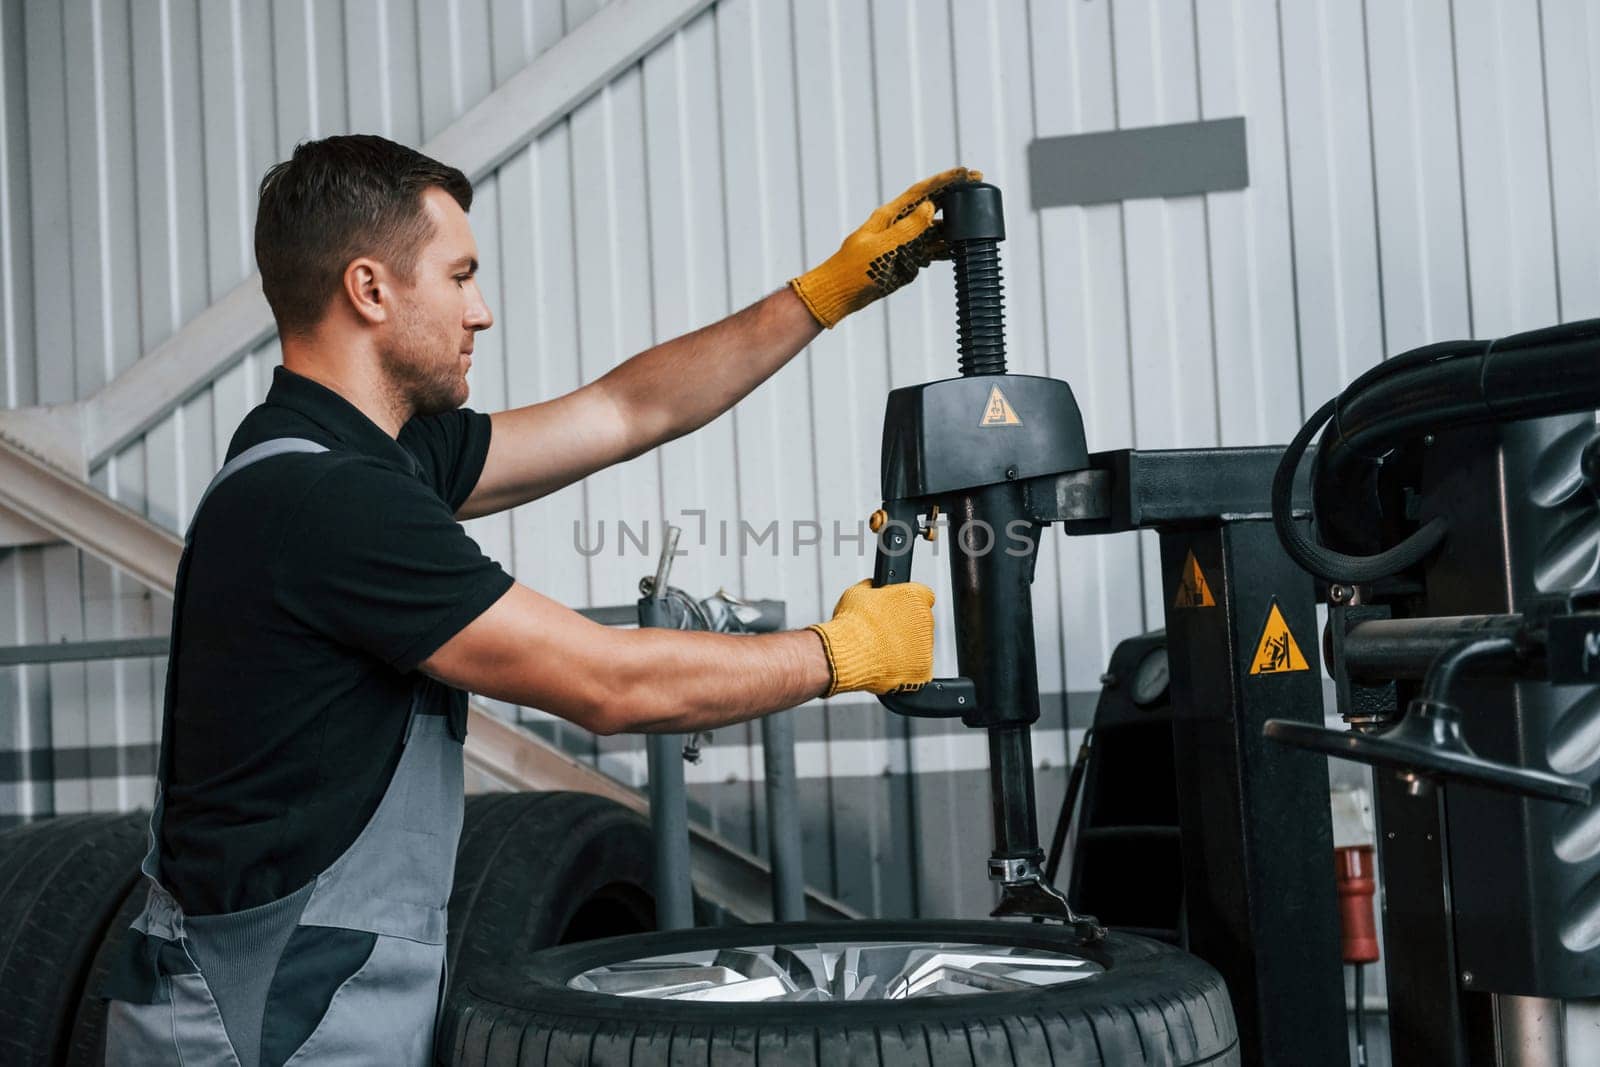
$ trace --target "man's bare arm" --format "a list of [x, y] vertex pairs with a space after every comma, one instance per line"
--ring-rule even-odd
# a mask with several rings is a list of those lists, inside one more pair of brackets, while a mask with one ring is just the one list
[[657, 629], [621, 629], [604, 627], [519, 584], [421, 664], [422, 671], [448, 684], [497, 699], [549, 711], [596, 733], [641, 732], [690, 732], [738, 722], [803, 703], [821, 695], [830, 686], [830, 666], [819, 636], [807, 631], [742, 636]]
[[464, 519], [500, 511], [536, 499], [608, 466], [633, 457], [703, 426], [727, 410], [789, 361], [822, 329], [793, 291], [786, 287], [728, 318], [637, 354], [594, 382], [560, 398], [494, 414], [489, 453], [475, 489], [457, 515]]

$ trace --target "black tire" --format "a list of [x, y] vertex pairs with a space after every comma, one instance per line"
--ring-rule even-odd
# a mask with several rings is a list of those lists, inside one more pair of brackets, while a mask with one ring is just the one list
[[0, 835], [0, 1061], [9, 1064], [55, 1064], [63, 1057], [84, 990], [90, 964], [112, 919], [138, 875], [138, 865], [145, 851], [148, 813], [124, 815], [84, 815], [42, 820]]
[[468, 798], [449, 911], [448, 964], [451, 985], [457, 985], [483, 967], [518, 961], [539, 950], [576, 941], [655, 929], [652, 890], [653, 852], [649, 825], [639, 816], [616, 802], [582, 792], [492, 794]]
[[[506, 1067], [539, 1064], [579, 1065], [754, 1064], [771, 1067], [825, 1064], [970, 1065], [1229, 1065], [1240, 1063], [1235, 1023], [1222, 979], [1210, 965], [1164, 944], [1116, 932], [1089, 946], [1064, 927], [987, 921], [862, 921], [850, 923], [772, 924], [665, 932], [572, 945], [542, 952], [519, 966], [480, 971], [459, 986], [445, 1015], [442, 1044], [457, 1067]], [[1093, 959], [1106, 969], [1092, 980], [1035, 990], [890, 1001], [799, 1003], [715, 1003], [625, 998], [569, 989], [567, 980], [591, 967], [659, 954], [777, 942], [797, 944], [832, 940], [905, 940], [998, 944], [1072, 952]]]
[[74, 1022], [65, 1062], [68, 1067], [101, 1067], [104, 1061], [105, 1034], [107, 1019], [107, 1001], [96, 994], [110, 968], [110, 962], [146, 902], [148, 883], [141, 877], [134, 882], [125, 895], [119, 908], [108, 925], [99, 948], [95, 954], [83, 986], [83, 993]]

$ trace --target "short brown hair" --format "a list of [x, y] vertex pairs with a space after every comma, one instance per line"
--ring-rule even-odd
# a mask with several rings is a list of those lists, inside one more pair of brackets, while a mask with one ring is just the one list
[[318, 322], [341, 283], [343, 272], [353, 259], [366, 255], [379, 260], [409, 282], [420, 250], [433, 231], [420, 203], [423, 190], [441, 187], [468, 211], [474, 194], [469, 179], [459, 170], [405, 146], [374, 135], [342, 135], [299, 144], [289, 160], [272, 165], [261, 181], [255, 232], [255, 253], [266, 296], [282, 333], [304, 332]]

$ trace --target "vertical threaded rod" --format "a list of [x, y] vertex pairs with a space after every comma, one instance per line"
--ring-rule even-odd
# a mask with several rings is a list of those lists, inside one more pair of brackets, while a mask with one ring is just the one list
[[940, 201], [944, 235], [952, 255], [956, 288], [960, 375], [964, 376], [1005, 374], [1004, 311], [998, 244], [1005, 236], [1000, 189], [985, 183], [972, 183], [947, 189]]
[[1006, 373], [1003, 292], [997, 240], [967, 240], [955, 243], [952, 248], [956, 291], [960, 373], [964, 376]]

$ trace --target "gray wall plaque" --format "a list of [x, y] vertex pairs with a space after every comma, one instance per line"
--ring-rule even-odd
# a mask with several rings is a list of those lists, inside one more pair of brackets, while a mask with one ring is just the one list
[[1028, 148], [1033, 207], [1092, 204], [1142, 198], [1173, 197], [1248, 187], [1245, 118], [1231, 118], [1035, 139]]

